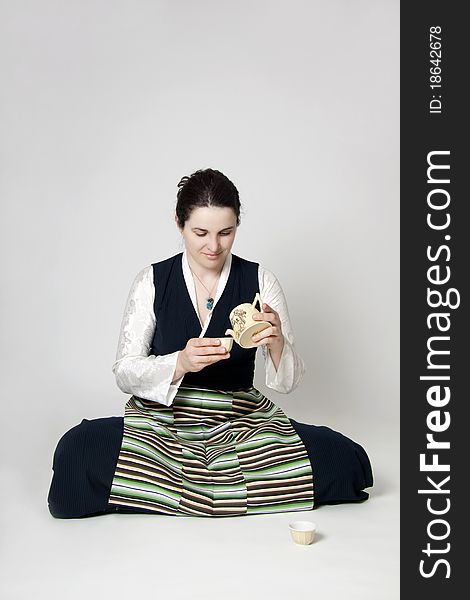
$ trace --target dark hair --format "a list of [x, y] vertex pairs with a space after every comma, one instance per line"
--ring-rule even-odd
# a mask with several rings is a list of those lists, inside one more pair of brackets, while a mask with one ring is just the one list
[[240, 204], [238, 191], [234, 184], [220, 171], [208, 168], [203, 170], [198, 170], [189, 177], [183, 176], [178, 184], [176, 214], [180, 227], [184, 227], [186, 220], [188, 220], [193, 209], [200, 207], [207, 207], [211, 206], [232, 208], [237, 218], [236, 225], [240, 225]]

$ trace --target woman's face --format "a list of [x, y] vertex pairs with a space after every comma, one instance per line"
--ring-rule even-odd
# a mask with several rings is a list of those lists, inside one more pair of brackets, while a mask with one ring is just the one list
[[236, 216], [232, 208], [225, 207], [197, 207], [191, 213], [190, 218], [186, 221], [183, 229], [179, 228], [183, 236], [187, 253], [193, 260], [203, 268], [218, 271], [222, 268], [234, 242], [236, 231]]

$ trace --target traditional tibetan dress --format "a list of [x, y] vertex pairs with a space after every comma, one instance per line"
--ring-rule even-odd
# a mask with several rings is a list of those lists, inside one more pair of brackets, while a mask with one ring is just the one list
[[[135, 396], [130, 397], [125, 407], [123, 437], [108, 499], [110, 508], [134, 509], [171, 515], [222, 516], [309, 510], [314, 507], [314, 474], [305, 445], [283, 411], [253, 386], [256, 348], [244, 349], [234, 342], [230, 358], [185, 375], [170, 407]], [[183, 349], [189, 339], [200, 337], [201, 325], [185, 284], [181, 253], [152, 265], [156, 284], [154, 308], [157, 323], [150, 354], [163, 355]], [[205, 337], [222, 337], [230, 326], [229, 312], [239, 304], [252, 301], [259, 289], [257, 263], [232, 255], [231, 270], [225, 288], [214, 309]]]

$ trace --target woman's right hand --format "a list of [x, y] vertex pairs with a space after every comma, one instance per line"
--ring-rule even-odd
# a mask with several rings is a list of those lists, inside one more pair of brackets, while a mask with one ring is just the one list
[[178, 357], [176, 371], [179, 366], [182, 372], [197, 372], [209, 365], [230, 357], [230, 352], [225, 349], [221, 344], [220, 340], [216, 338], [203, 338], [193, 338], [189, 339], [184, 349], [179, 353]]

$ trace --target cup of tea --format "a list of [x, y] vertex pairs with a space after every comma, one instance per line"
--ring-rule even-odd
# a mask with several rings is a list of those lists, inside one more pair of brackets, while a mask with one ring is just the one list
[[313, 543], [315, 535], [316, 529], [316, 524], [310, 521], [294, 521], [289, 524], [291, 535], [294, 542], [301, 545], [308, 545]]
[[219, 339], [221, 343], [221, 346], [224, 346], [229, 353], [231, 349], [234, 341], [232, 337], [220, 337], [216, 339]]

